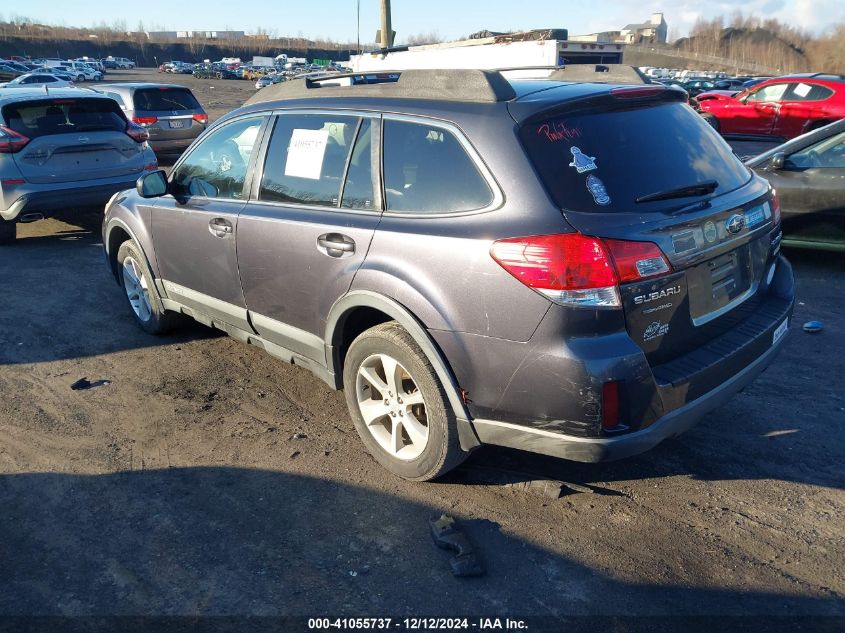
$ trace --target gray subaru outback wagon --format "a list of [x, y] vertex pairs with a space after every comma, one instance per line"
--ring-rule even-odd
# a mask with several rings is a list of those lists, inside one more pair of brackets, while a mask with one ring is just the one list
[[562, 69], [540, 79], [509, 79], [505, 72], [469, 70], [405, 71], [379, 77], [354, 76], [271, 85], [215, 124], [176, 163], [169, 177], [160, 171], [145, 176], [107, 206], [103, 230], [107, 257], [140, 327], [153, 334], [165, 332], [184, 314], [311, 371], [345, 395], [358, 433], [373, 457], [397, 476], [425, 481], [449, 471], [481, 444], [495, 444], [581, 461], [615, 459], [639, 453], [686, 429], [752, 381], [783, 347], [793, 306], [794, 282], [790, 264], [779, 254], [781, 235], [778, 201], [770, 187], [742, 165], [719, 135], [687, 105], [684, 92], [662, 86], [570, 82]]

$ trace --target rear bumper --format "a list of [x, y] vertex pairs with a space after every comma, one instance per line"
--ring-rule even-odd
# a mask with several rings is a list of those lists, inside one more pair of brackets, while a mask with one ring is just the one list
[[[59, 211], [74, 211], [99, 207], [103, 207], [113, 194], [119, 191], [134, 188], [137, 178], [129, 180], [112, 183], [86, 187], [72, 187], [42, 191], [34, 191], [23, 194], [5, 210], [0, 210], [0, 217], [7, 221], [14, 221], [21, 215], [27, 213], [40, 213], [44, 215], [54, 215]], [[143, 171], [137, 175], [143, 175]]]
[[665, 415], [645, 429], [617, 437], [605, 438], [576, 437], [499, 421], [477, 419], [473, 421], [476, 433], [482, 443], [504, 446], [581, 462], [596, 462], [617, 460], [647, 451], [668, 438], [679, 435], [688, 430], [709, 412], [723, 405], [732, 397], [753, 381], [760, 373], [770, 365], [785, 343], [788, 334], [752, 363], [708, 393]]
[[189, 147], [199, 134], [196, 135], [189, 138], [175, 139], [157, 139], [151, 138], [148, 142], [149, 144], [156, 153], [163, 153], [182, 152]]

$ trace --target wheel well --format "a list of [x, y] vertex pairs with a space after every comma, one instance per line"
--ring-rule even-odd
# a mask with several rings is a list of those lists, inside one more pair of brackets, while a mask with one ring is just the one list
[[115, 227], [110, 231], [108, 239], [108, 245], [109, 261], [115, 278], [117, 278], [117, 256], [119, 248], [122, 243], [131, 239], [131, 236], [123, 229], [119, 227]]
[[341, 375], [347, 351], [352, 342], [363, 332], [379, 324], [393, 320], [389, 315], [375, 308], [361, 306], [354, 309], [345, 315], [339, 327], [340, 333], [339, 341], [336, 338], [335, 349], [335, 357], [338, 362], [335, 370]]

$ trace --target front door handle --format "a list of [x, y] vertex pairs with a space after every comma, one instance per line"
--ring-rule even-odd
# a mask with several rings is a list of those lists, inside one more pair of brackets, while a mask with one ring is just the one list
[[348, 236], [338, 233], [328, 233], [320, 235], [317, 239], [317, 247], [319, 251], [331, 257], [340, 258], [351, 256], [355, 251], [355, 242]]
[[233, 225], [227, 220], [223, 218], [214, 218], [209, 223], [209, 230], [212, 235], [219, 238], [225, 238], [233, 233]]

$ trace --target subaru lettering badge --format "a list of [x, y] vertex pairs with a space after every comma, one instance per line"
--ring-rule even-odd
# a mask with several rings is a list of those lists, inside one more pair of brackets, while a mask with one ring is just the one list
[[735, 214], [729, 218], [726, 222], [725, 227], [728, 232], [733, 234], [737, 234], [743, 229], [745, 222], [744, 216], [739, 214]]

